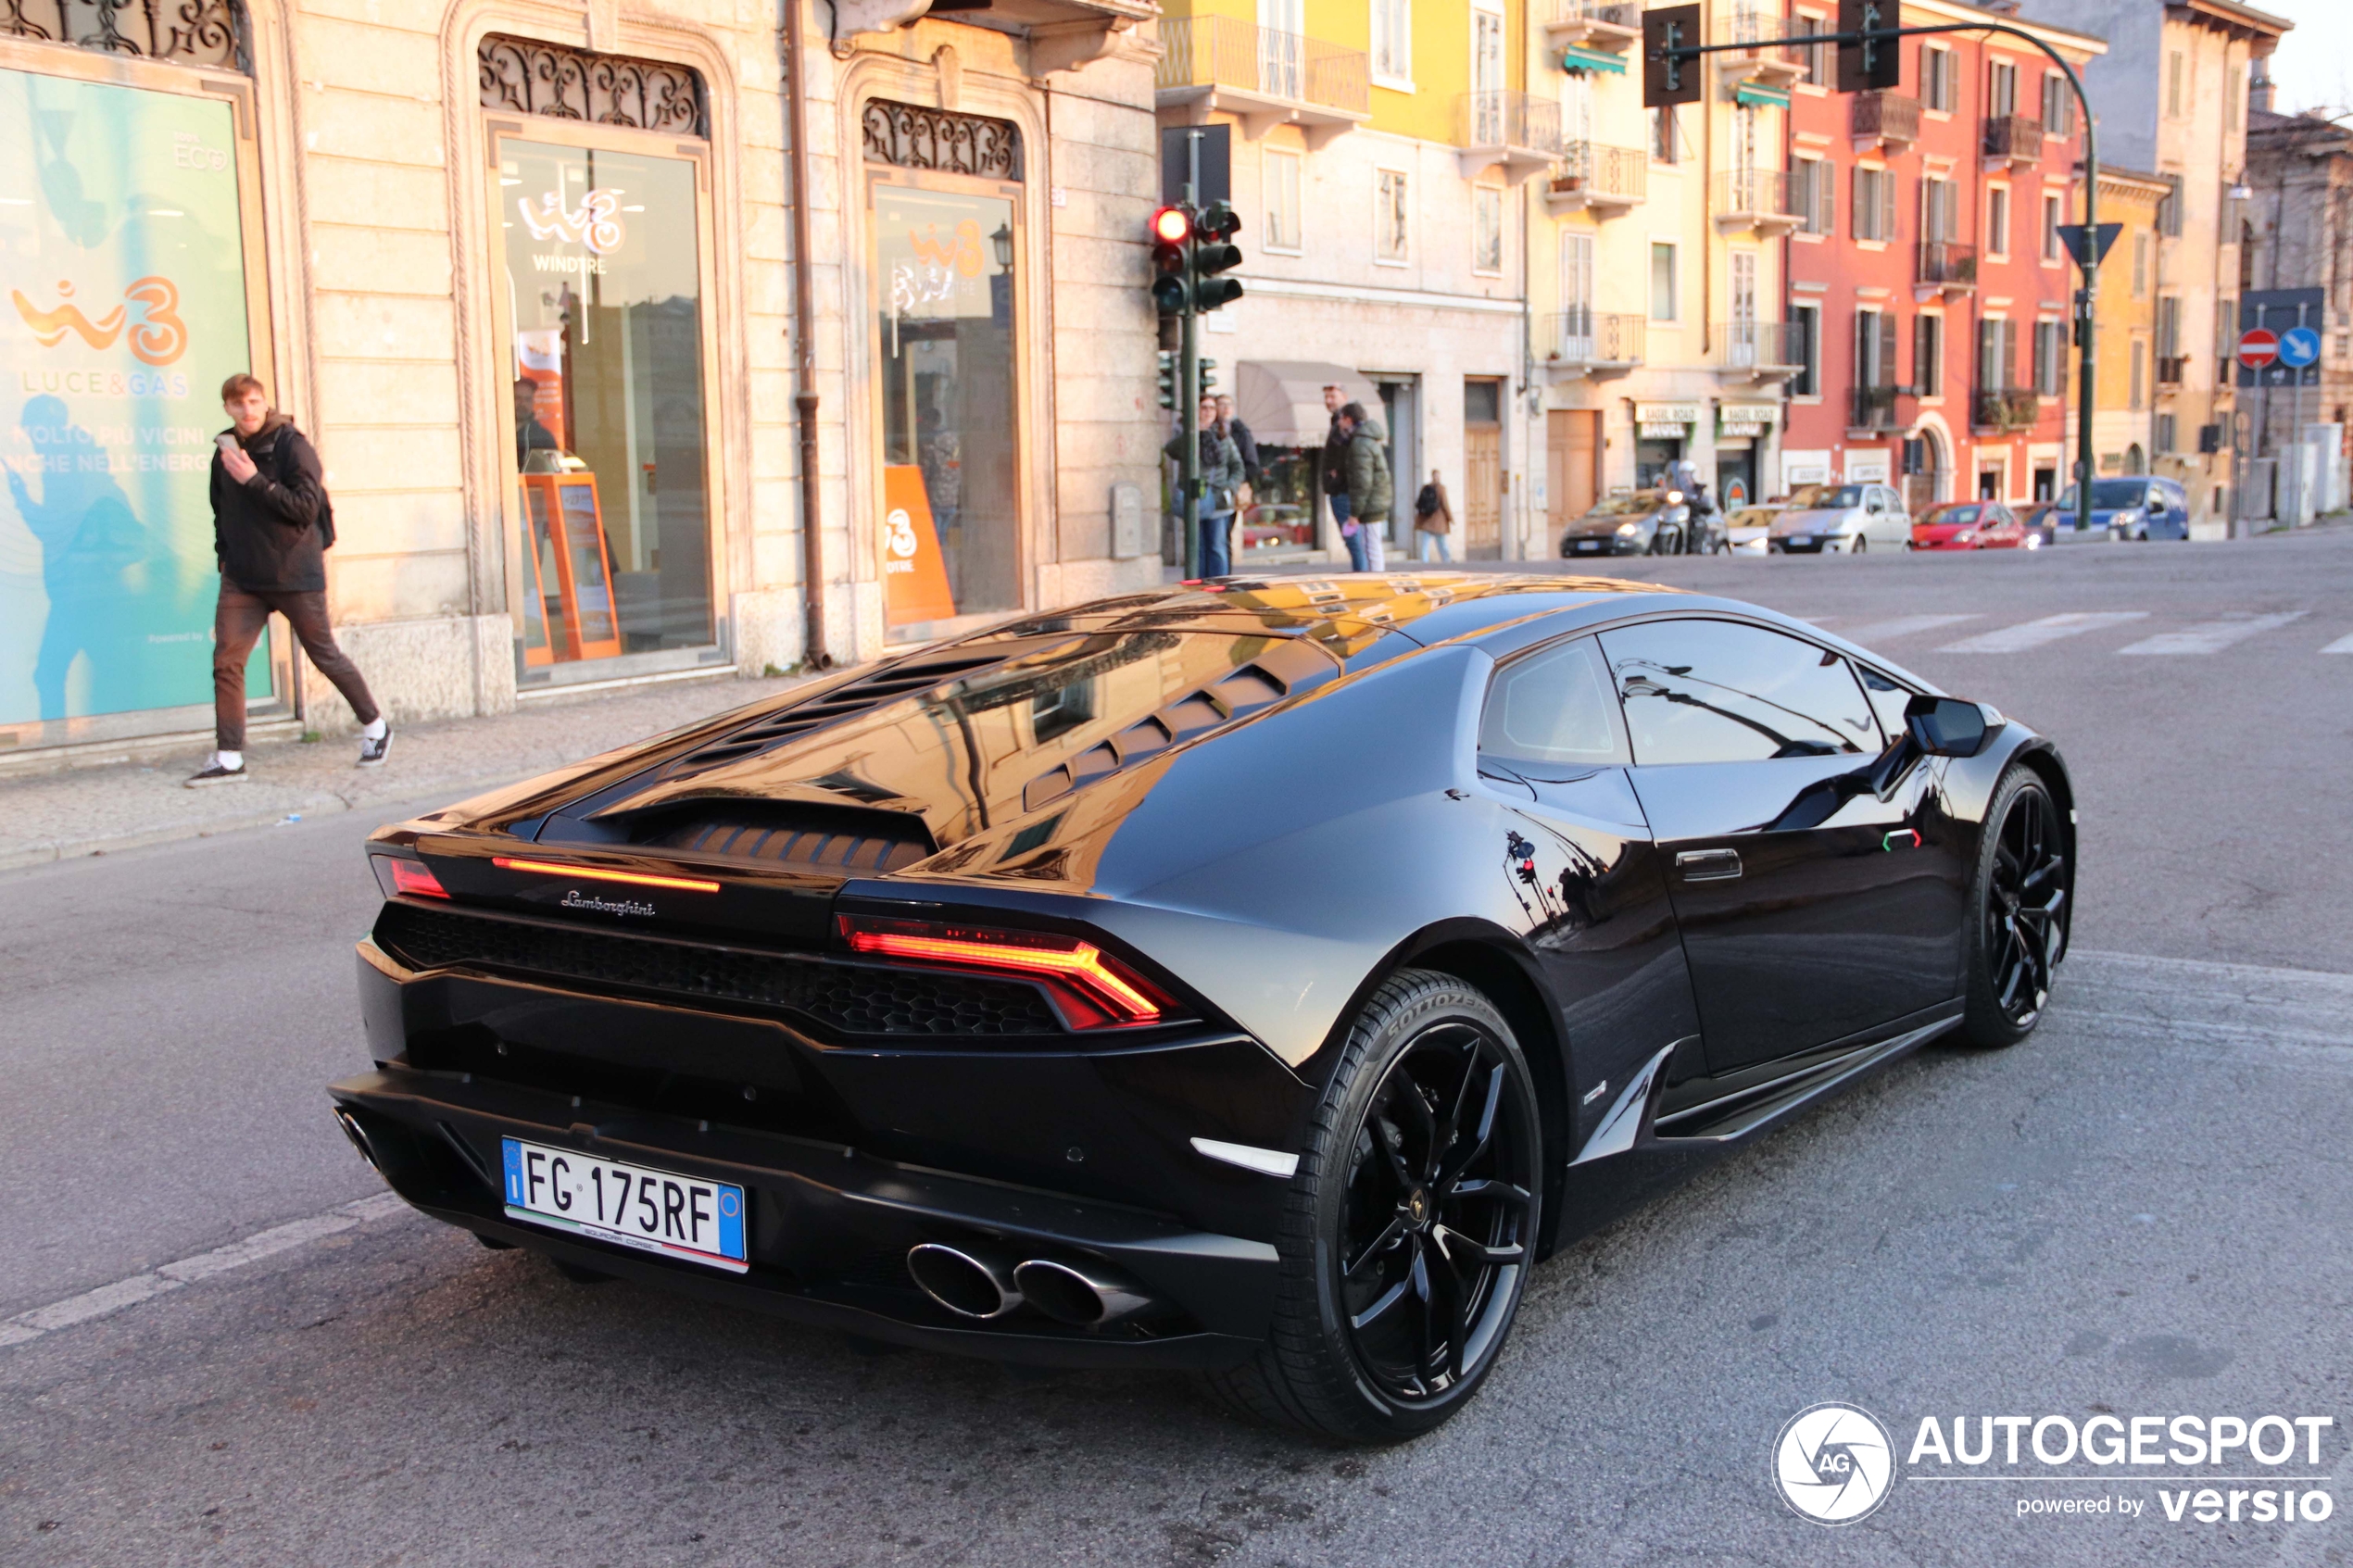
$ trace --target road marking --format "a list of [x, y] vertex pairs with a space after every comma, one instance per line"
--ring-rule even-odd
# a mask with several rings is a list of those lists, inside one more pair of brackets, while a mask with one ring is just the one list
[[1911, 614], [1870, 624], [1842, 633], [1848, 641], [1859, 644], [1914, 635], [1982, 617], [1979, 613]]
[[2108, 627], [2147, 618], [2148, 611], [2120, 611], [2116, 612], [2067, 612], [2013, 625], [1943, 646], [1935, 651], [1949, 653], [2008, 653], [2027, 650], [2058, 640]]
[[2202, 655], [2215, 653], [2256, 634], [2285, 625], [2302, 618], [2304, 611], [2231, 617], [2150, 636], [2119, 650], [2121, 655]]
[[2324, 654], [2353, 654], [2353, 634], [2348, 634], [2322, 647], [2320, 651]]
[[0, 1348], [22, 1344], [48, 1333], [107, 1316], [154, 1298], [371, 1222], [413, 1211], [396, 1193], [386, 1192], [263, 1230], [240, 1240], [0, 1320]]

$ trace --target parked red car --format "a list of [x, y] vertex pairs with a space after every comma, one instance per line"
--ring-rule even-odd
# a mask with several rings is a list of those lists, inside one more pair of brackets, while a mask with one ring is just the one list
[[1913, 521], [1910, 547], [1916, 550], [1963, 550], [1987, 548], [2037, 548], [2045, 542], [2039, 532], [2028, 530], [2009, 508], [1996, 501], [1953, 502], [1931, 508]]

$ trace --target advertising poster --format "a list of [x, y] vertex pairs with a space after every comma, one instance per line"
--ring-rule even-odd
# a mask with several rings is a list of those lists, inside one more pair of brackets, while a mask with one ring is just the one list
[[914, 465], [891, 465], [885, 468], [886, 512], [883, 561], [888, 621], [894, 626], [950, 618], [957, 613], [955, 599], [949, 583], [922, 470]]
[[[19, 725], [208, 702], [216, 573], [208, 489], [213, 434], [226, 426], [217, 387], [250, 360], [232, 107], [220, 102], [0, 69], [0, 725]], [[266, 643], [248, 670], [248, 695], [269, 695]]]

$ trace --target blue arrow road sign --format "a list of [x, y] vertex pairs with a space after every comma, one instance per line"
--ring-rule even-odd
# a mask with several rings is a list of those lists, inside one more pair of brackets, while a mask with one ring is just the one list
[[2298, 326], [2280, 333], [2278, 358], [2283, 365], [2293, 368], [2300, 368], [2314, 364], [2321, 355], [2321, 337], [2315, 330]]

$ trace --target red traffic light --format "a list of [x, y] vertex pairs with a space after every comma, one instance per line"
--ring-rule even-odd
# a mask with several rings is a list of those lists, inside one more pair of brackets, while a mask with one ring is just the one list
[[1164, 244], [1182, 244], [1189, 237], [1192, 226], [1192, 217], [1184, 207], [1172, 206], [1160, 208], [1152, 216], [1150, 225], [1151, 234], [1155, 240]]

